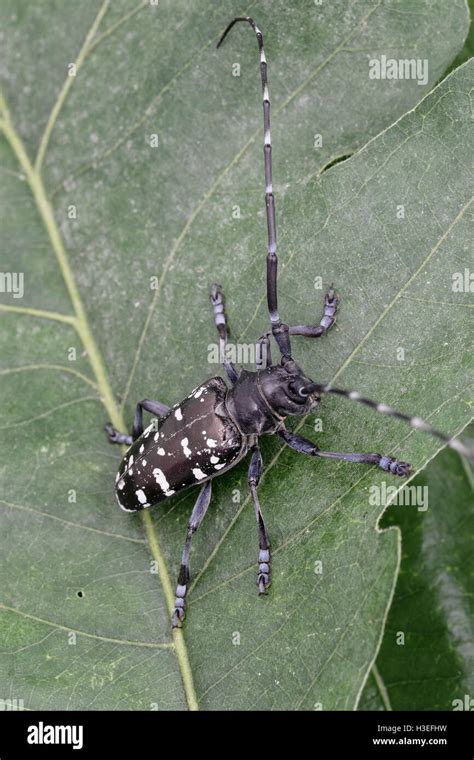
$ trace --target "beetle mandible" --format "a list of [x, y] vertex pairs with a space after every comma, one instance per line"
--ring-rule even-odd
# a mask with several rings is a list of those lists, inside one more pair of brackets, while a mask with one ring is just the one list
[[[286, 325], [280, 318], [277, 301], [277, 243], [274, 198], [272, 184], [272, 148], [270, 130], [270, 106], [267, 78], [267, 67], [262, 33], [251, 17], [237, 17], [231, 21], [218, 42], [218, 48], [236, 22], [247, 22], [255, 32], [259, 50], [263, 101], [265, 200], [268, 236], [267, 271], [267, 301], [271, 326], [258, 340], [258, 358], [255, 371], [238, 370], [226, 353], [228, 333], [223, 294], [219, 285], [213, 285], [210, 295], [228, 386], [220, 376], [209, 379], [197, 388], [183, 401], [170, 408], [159, 402], [146, 399], [137, 403], [131, 436], [121, 433], [107, 423], [106, 429], [110, 442], [129, 445], [116, 478], [116, 495], [120, 507], [127, 512], [135, 512], [156, 505], [179, 491], [200, 483], [201, 489], [189, 520], [177, 585], [172, 626], [180, 626], [185, 616], [185, 600], [189, 577], [189, 556], [192, 537], [204, 518], [211, 499], [212, 480], [236, 465], [247, 453], [251, 453], [248, 481], [257, 520], [259, 544], [257, 584], [259, 594], [265, 594], [270, 583], [270, 542], [261, 511], [257, 490], [263, 467], [258, 441], [263, 434], [276, 434], [295, 451], [312, 456], [374, 465], [395, 476], [409, 476], [412, 466], [391, 456], [374, 453], [345, 453], [320, 450], [316, 444], [285, 429], [286, 416], [305, 415], [319, 405], [322, 394], [335, 394], [366, 405], [384, 414], [406, 421], [414, 428], [433, 435], [450, 447], [471, 457], [472, 453], [461, 443], [435, 430], [421, 418], [408, 416], [364, 397], [358, 393], [316, 383], [306, 376], [292, 356], [290, 336], [321, 337], [335, 324], [338, 301], [334, 288], [330, 287], [325, 297], [322, 317], [318, 325]], [[281, 357], [278, 364], [271, 363], [270, 336], [275, 340]], [[154, 422], [143, 430], [143, 411], [156, 415]]]

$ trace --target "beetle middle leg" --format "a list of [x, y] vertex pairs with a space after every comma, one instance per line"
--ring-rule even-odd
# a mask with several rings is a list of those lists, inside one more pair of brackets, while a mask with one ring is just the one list
[[224, 296], [220, 285], [214, 284], [212, 285], [210, 298], [213, 309], [215, 324], [219, 334], [219, 350], [225, 372], [231, 383], [234, 384], [238, 378], [238, 373], [234, 365], [227, 356], [227, 348], [228, 332], [227, 319], [225, 311]]
[[208, 480], [202, 487], [188, 523], [186, 536], [176, 590], [175, 606], [172, 618], [172, 624], [173, 628], [178, 627], [184, 619], [185, 615], [185, 600], [189, 578], [189, 556], [192, 537], [199, 527], [207, 511], [210, 501], [212, 489], [212, 481]]
[[255, 445], [252, 450], [252, 455], [248, 473], [248, 481], [255, 510], [259, 536], [259, 565], [257, 577], [257, 583], [259, 594], [264, 595], [271, 582], [270, 561], [270, 545], [267, 531], [264, 523], [257, 492], [257, 488], [261, 475], [263, 467], [262, 459], [259, 447]]
[[132, 432], [133, 440], [135, 440], [141, 436], [143, 432], [143, 411], [147, 411], [156, 417], [163, 417], [169, 410], [168, 406], [158, 401], [147, 399], [145, 399], [137, 403], [135, 410]]
[[377, 453], [350, 453], [322, 451], [312, 441], [283, 429], [278, 431], [278, 435], [286, 442], [289, 447], [299, 452], [312, 456], [342, 460], [357, 463], [376, 465], [386, 472], [401, 477], [405, 477], [411, 474], [412, 468], [410, 464], [396, 459], [390, 456]]
[[159, 418], [163, 416], [170, 410], [168, 406], [158, 401], [145, 399], [137, 403], [135, 411], [132, 431], [132, 435], [122, 434], [109, 423], [104, 426], [110, 443], [119, 444], [124, 444], [129, 446], [138, 438], [143, 434], [143, 411], [147, 411]]

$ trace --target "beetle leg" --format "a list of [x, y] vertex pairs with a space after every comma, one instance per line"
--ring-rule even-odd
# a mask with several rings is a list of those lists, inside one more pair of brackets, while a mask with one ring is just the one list
[[147, 399], [145, 399], [137, 403], [135, 411], [132, 432], [133, 441], [141, 436], [143, 432], [143, 411], [146, 411], [158, 417], [163, 417], [169, 410], [168, 406], [160, 402]]
[[109, 442], [115, 444], [124, 444], [129, 446], [133, 443], [133, 439], [131, 435], [123, 434], [121, 433], [108, 422], [104, 427], [108, 437]]
[[262, 335], [257, 342], [256, 369], [259, 370], [273, 366], [272, 365], [271, 346], [269, 337], [272, 332], [268, 331]]
[[323, 336], [332, 327], [336, 320], [336, 315], [338, 304], [338, 300], [335, 291], [331, 285], [325, 297], [323, 315], [320, 321], [319, 325], [314, 326], [304, 325], [290, 326], [289, 331], [290, 335], [298, 335], [317, 338]]
[[266, 594], [266, 590], [270, 584], [271, 573], [270, 568], [270, 545], [268, 536], [260, 506], [257, 492], [257, 488], [261, 475], [263, 467], [262, 459], [259, 447], [257, 444], [252, 449], [252, 455], [248, 475], [248, 481], [251, 493], [256, 515], [259, 537], [259, 565], [257, 579], [258, 590], [260, 595]]
[[123, 444], [129, 446], [143, 433], [143, 409], [158, 417], [164, 416], [168, 412], [169, 407], [157, 401], [145, 399], [138, 403], [136, 406], [132, 431], [132, 435], [123, 434], [113, 427], [111, 423], [107, 423], [104, 428], [107, 434], [110, 443], [117, 444]]
[[187, 529], [187, 533], [182, 556], [181, 565], [176, 590], [175, 606], [172, 618], [172, 624], [173, 628], [180, 626], [185, 616], [185, 600], [189, 578], [189, 556], [192, 537], [200, 525], [207, 511], [210, 502], [212, 487], [212, 481], [208, 480], [202, 487], [199, 495], [192, 512]]
[[224, 302], [224, 296], [220, 285], [213, 284], [210, 298], [213, 309], [215, 324], [219, 334], [219, 344], [220, 342], [219, 352], [222, 359], [223, 366], [229, 380], [233, 384], [237, 381], [238, 373], [234, 365], [227, 356], [227, 352], [228, 328]]
[[277, 432], [293, 450], [313, 456], [342, 460], [357, 463], [363, 463], [377, 466], [388, 473], [401, 477], [405, 477], [411, 474], [412, 468], [410, 464], [396, 459], [390, 456], [373, 453], [349, 453], [322, 451], [312, 442], [298, 435], [289, 432], [283, 429]]

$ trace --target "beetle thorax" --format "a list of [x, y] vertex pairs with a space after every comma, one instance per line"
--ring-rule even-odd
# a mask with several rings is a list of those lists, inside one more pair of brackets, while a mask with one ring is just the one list
[[301, 415], [309, 413], [319, 402], [319, 394], [302, 395], [300, 391], [310, 382], [293, 361], [284, 365], [278, 365], [254, 372], [242, 371], [234, 387], [228, 391], [226, 403], [229, 412], [244, 435], [272, 433], [279, 428], [286, 416]]
[[253, 372], [242, 370], [235, 385], [227, 392], [226, 406], [230, 415], [244, 435], [258, 435], [275, 432], [284, 418], [277, 414], [268, 403], [261, 390], [259, 379], [259, 372]]

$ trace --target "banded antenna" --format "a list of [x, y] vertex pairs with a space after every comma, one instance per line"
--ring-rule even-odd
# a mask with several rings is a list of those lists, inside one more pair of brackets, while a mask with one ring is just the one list
[[336, 388], [329, 385], [310, 383], [300, 390], [301, 396], [307, 396], [312, 393], [329, 394], [337, 395], [350, 400], [358, 402], [367, 406], [382, 414], [401, 420], [407, 423], [416, 430], [419, 430], [432, 436], [443, 442], [446, 446], [465, 456], [471, 463], [474, 463], [474, 449], [466, 445], [457, 439], [454, 439], [435, 429], [427, 422], [418, 416], [412, 416], [399, 412], [386, 404], [378, 403], [362, 395], [356, 391], [348, 391], [340, 388]]
[[[281, 321], [278, 310], [277, 295], [277, 270], [278, 266], [275, 209], [272, 180], [272, 151], [270, 125], [270, 104], [268, 87], [267, 66], [262, 33], [252, 18], [247, 16], [235, 17], [228, 25], [217, 44], [218, 49], [229, 32], [237, 22], [247, 22], [256, 34], [260, 57], [260, 67], [263, 99], [264, 141], [265, 201], [268, 233], [267, 264], [267, 301], [271, 324], [271, 331], [279, 347], [282, 357], [282, 365], [291, 360], [290, 334], [303, 335], [310, 337], [318, 337], [328, 328], [299, 326], [290, 328]], [[450, 448], [465, 456], [470, 462], [474, 462], [474, 450], [458, 440], [453, 439], [438, 431], [420, 417], [403, 414], [384, 404], [378, 403], [361, 395], [355, 391], [349, 391], [327, 385], [311, 383], [301, 387], [299, 391], [302, 396], [307, 396], [312, 393], [333, 394], [361, 403], [383, 414], [405, 421], [413, 428], [433, 436]], [[324, 305], [329, 309], [327, 318], [334, 322], [335, 308], [331, 302]], [[270, 333], [266, 333], [263, 338]]]
[[263, 34], [251, 17], [244, 16], [234, 18], [228, 25], [217, 44], [218, 49], [235, 23], [246, 22], [251, 26], [256, 35], [260, 57], [260, 67], [263, 102], [264, 142], [265, 201], [268, 235], [267, 258], [267, 301], [273, 335], [278, 345], [283, 358], [287, 360], [291, 358], [291, 352], [288, 326], [282, 323], [278, 312], [277, 291], [277, 271], [278, 265], [275, 208], [272, 179], [272, 152], [270, 122], [270, 105], [267, 74], [267, 65], [263, 42]]

